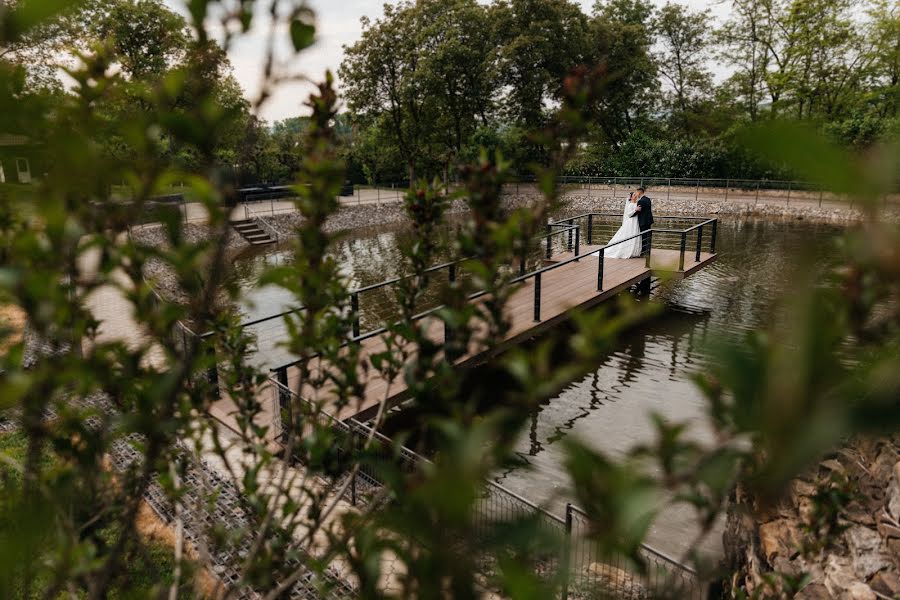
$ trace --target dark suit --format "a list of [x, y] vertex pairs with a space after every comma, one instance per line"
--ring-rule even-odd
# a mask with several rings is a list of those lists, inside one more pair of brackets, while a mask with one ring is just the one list
[[642, 255], [647, 253], [651, 243], [649, 230], [650, 230], [654, 222], [652, 211], [652, 201], [648, 196], [644, 195], [636, 202], [640, 210], [635, 212], [632, 217], [638, 219], [640, 231], [645, 232], [642, 237]]

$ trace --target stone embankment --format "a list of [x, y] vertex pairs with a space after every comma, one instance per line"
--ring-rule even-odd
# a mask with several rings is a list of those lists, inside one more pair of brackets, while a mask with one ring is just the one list
[[[817, 222], [850, 223], [862, 220], [865, 216], [858, 206], [832, 201], [819, 206], [818, 202], [770, 203], [757, 203], [737, 201], [728, 201], [721, 198], [702, 196], [696, 199], [670, 198], [653, 198], [653, 211], [655, 215], [675, 215], [731, 217], [738, 218], [799, 219]], [[566, 214], [578, 214], [586, 212], [622, 212], [625, 197], [594, 197], [570, 194], [565, 196], [563, 205]], [[894, 221], [900, 220], [900, 205], [891, 204], [881, 210], [881, 214]]]
[[[740, 487], [733, 492], [724, 538], [728, 572], [734, 574], [732, 584], [743, 589], [753, 597], [792, 597], [810, 600], [872, 600], [900, 598], [900, 435], [892, 438], [862, 439], [848, 444], [820, 463], [817, 469], [792, 481], [785, 499], [773, 507], [760, 506]], [[800, 590], [790, 590], [789, 582], [808, 581]]]

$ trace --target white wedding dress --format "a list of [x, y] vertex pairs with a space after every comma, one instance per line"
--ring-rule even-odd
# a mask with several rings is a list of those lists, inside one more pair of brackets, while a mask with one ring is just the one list
[[[637, 208], [637, 204], [626, 199], [623, 218], [623, 224], [608, 243], [607, 245], [612, 244], [636, 235], [640, 233], [640, 228], [638, 222], [638, 218], [632, 216], [635, 212]], [[626, 259], [640, 256], [641, 252], [641, 237], [637, 236], [632, 239], [607, 248], [604, 253], [604, 258], [611, 258]]]

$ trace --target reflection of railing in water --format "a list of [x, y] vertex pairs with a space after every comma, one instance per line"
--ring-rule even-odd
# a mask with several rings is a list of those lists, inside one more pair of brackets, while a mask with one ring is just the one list
[[[641, 544], [639, 552], [643, 564], [639, 565], [620, 555], [604, 555], [590, 539], [590, 520], [588, 514], [569, 503], [562, 518], [490, 480], [485, 480], [484, 488], [472, 511], [475, 537], [488, 538], [491, 527], [502, 520], [535, 519], [558, 541], [539, 564], [542, 570], [551, 569], [554, 573], [565, 570], [559, 598], [606, 597], [640, 599], [648, 597], [673, 597], [698, 600], [704, 596], [704, 584], [696, 571], [646, 544]], [[349, 470], [351, 479], [344, 495], [354, 506], [370, 502], [384, 486], [379, 476], [377, 463], [392, 464], [408, 474], [432, 462], [428, 459], [386, 437], [356, 419], [341, 421], [324, 412], [275, 379], [270, 379], [276, 405], [284, 406], [288, 412], [284, 418], [293, 419], [292, 406], [298, 406], [304, 410], [303, 418], [315, 420], [315, 425], [331, 429], [335, 435], [331, 449], [337, 462], [344, 464]], [[493, 557], [483, 557], [485, 565], [491, 565]], [[349, 469], [352, 463], [358, 464], [356, 470]], [[364, 445], [371, 439], [369, 446], [363, 453]]]

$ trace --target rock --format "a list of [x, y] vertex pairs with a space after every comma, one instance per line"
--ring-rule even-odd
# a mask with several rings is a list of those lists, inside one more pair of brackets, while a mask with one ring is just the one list
[[820, 463], [820, 472], [826, 475], [829, 471], [837, 475], [846, 476], [846, 468], [838, 461], [834, 459], [828, 459]]
[[876, 459], [869, 469], [872, 476], [876, 481], [883, 482], [887, 482], [896, 468], [896, 464], [900, 461], [900, 454], [889, 443], [882, 446]]
[[853, 582], [841, 597], [850, 600], [877, 600], [877, 597], [872, 589], [864, 583], [860, 582]]
[[799, 552], [801, 540], [796, 522], [789, 519], [779, 519], [762, 525], [759, 529], [760, 542], [766, 559], [771, 562], [775, 556], [787, 558], [792, 558]]
[[884, 538], [889, 539], [893, 538], [900, 539], [900, 528], [893, 525], [884, 521], [878, 523], [878, 531], [880, 535]]
[[832, 595], [838, 598], [846, 598], [845, 593], [855, 583], [860, 583], [853, 570], [849, 559], [832, 554], [827, 557], [824, 572], [824, 584]]
[[845, 534], [851, 553], [854, 570], [859, 578], [867, 579], [882, 569], [891, 568], [892, 564], [889, 558], [883, 553], [881, 536], [875, 531], [867, 527], [857, 525], [850, 528]]
[[826, 586], [820, 583], [811, 583], [806, 586], [794, 596], [794, 600], [832, 600], [833, 596], [829, 592]]
[[896, 573], [884, 571], [875, 575], [869, 582], [869, 587], [876, 592], [890, 598], [894, 598], [900, 595], [900, 578]]
[[889, 485], [887, 486], [888, 492], [887, 494], [888, 498], [888, 510], [895, 520], [900, 521], [900, 461], [894, 464], [892, 471], [893, 471]]

